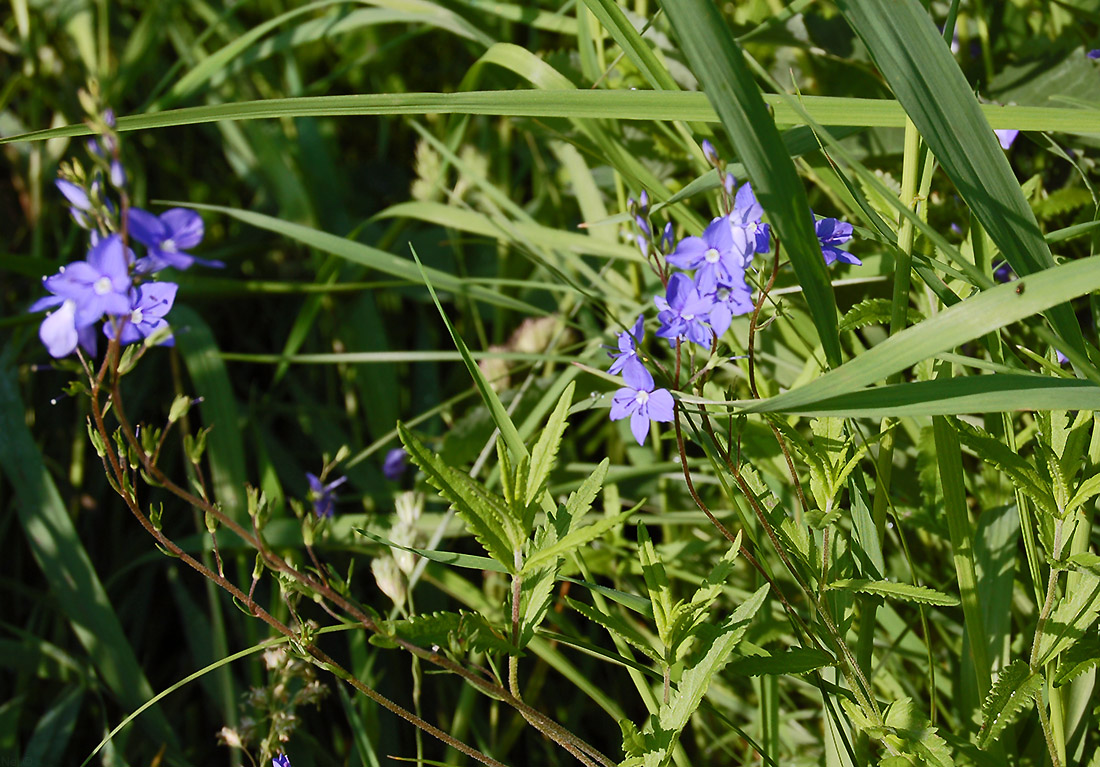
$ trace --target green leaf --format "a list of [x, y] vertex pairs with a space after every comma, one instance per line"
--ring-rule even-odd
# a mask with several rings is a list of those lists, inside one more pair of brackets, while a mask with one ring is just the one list
[[604, 613], [594, 607], [565, 596], [566, 603], [590, 621], [600, 626], [629, 644], [656, 663], [662, 663], [662, 656], [652, 645], [637, 627], [621, 616], [611, 613]]
[[1100, 613], [1100, 577], [1086, 570], [1076, 573], [1078, 579], [1076, 587], [1071, 594], [1064, 596], [1045, 623], [1040, 637], [1037, 655], [1040, 666], [1050, 662], [1076, 642], [1083, 638]]
[[685, 670], [669, 703], [661, 706], [658, 719], [662, 730], [678, 735], [687, 724], [691, 716], [698, 708], [712, 679], [728, 662], [730, 653], [740, 641], [752, 620], [763, 604], [770, 587], [764, 584], [739, 606], [730, 617], [717, 628], [716, 634], [700, 660], [689, 669]]
[[63, 691], [38, 721], [23, 753], [21, 762], [34, 765], [62, 764], [65, 751], [75, 727], [80, 711], [85, 691], [83, 684], [71, 684]]
[[1060, 687], [1068, 683], [1081, 674], [1096, 666], [1100, 665], [1100, 637], [1094, 633], [1077, 640], [1063, 652], [1054, 682], [1054, 687]]
[[390, 633], [421, 647], [430, 647], [434, 645], [462, 656], [472, 651], [508, 654], [521, 654], [519, 650], [504, 638], [503, 630], [492, 626], [481, 614], [463, 611], [455, 612], [440, 611], [415, 616], [405, 620], [385, 622], [382, 627]]
[[1075, 297], [1100, 290], [1100, 257], [1088, 257], [1060, 265], [1007, 284], [993, 287], [967, 299], [914, 326], [894, 335], [840, 367], [825, 374], [804, 386], [745, 407], [746, 412], [791, 411], [865, 387], [931, 357]]
[[569, 577], [565, 577], [561, 579], [598, 593], [633, 611], [646, 617], [652, 619], [653, 615], [652, 603], [649, 599], [636, 595]]
[[404, 424], [399, 422], [397, 426], [398, 434], [411, 459], [426, 475], [429, 481], [453, 506], [457, 514], [490, 555], [509, 573], [515, 573], [514, 552], [518, 550], [522, 541], [522, 532], [501, 499], [488, 491], [474, 479], [446, 465], [440, 457], [428, 450]]
[[837, 305], [819, 243], [813, 231], [805, 189], [779, 133], [772, 115], [718, 6], [713, 0], [664, 0], [661, 5], [680, 39], [681, 49], [727, 132], [741, 163], [745, 166], [757, 197], [767, 214], [794, 269], [829, 364], [834, 367], [840, 366], [842, 356], [838, 334]]
[[994, 742], [1006, 726], [1015, 720], [1026, 706], [1036, 700], [1041, 693], [1043, 680], [1041, 675], [1032, 671], [1024, 660], [1018, 659], [1003, 669], [999, 675], [983, 705], [983, 722], [978, 742], [979, 747], [984, 749]]
[[955, 597], [924, 586], [886, 581], [875, 581], [863, 579], [843, 579], [829, 583], [827, 588], [881, 596], [889, 598], [940, 606], [956, 606], [961, 602]]
[[835, 659], [827, 652], [813, 648], [793, 647], [778, 653], [763, 655], [747, 655], [732, 662], [728, 669], [734, 673], [753, 677], [769, 675], [778, 676], [792, 674], [797, 675], [804, 674], [817, 669], [835, 664]]
[[[873, 60], [957, 190], [1018, 275], [1029, 275], [1054, 266], [1053, 258], [1008, 161], [970, 86], [926, 9], [916, 0], [837, 0], [843, 14], [867, 47]], [[1051, 324], [1071, 349], [1085, 351], [1080, 327], [1068, 303], [1057, 303], [1045, 308]]]
[[[937, 733], [937, 728], [932, 726], [927, 717], [917, 710], [911, 698], [906, 697], [892, 702], [885, 710], [883, 716], [885, 725], [891, 731], [884, 739], [887, 743], [903, 753], [915, 757], [913, 764], [931, 767], [954, 767], [955, 762], [944, 740]], [[888, 763], [884, 760], [883, 765]]]
[[438, 551], [407, 546], [393, 542], [373, 532], [360, 528], [352, 528], [355, 533], [362, 535], [386, 546], [411, 552], [430, 560], [443, 564], [482, 571], [508, 573], [507, 569], [496, 560], [491, 558], [452, 552]]
[[[849, 331], [873, 325], [888, 325], [891, 317], [892, 305], [890, 299], [878, 298], [874, 298], [861, 301], [850, 308], [841, 319], [839, 325], [839, 332]], [[924, 319], [920, 313], [909, 307], [907, 322], [910, 326], [915, 325]]]
[[671, 626], [673, 607], [670, 584], [664, 567], [660, 560], [644, 524], [638, 524], [637, 531], [639, 556], [642, 572], [647, 588], [652, 606], [654, 621], [663, 645], [668, 648], [669, 630]]
[[575, 382], [570, 381], [531, 452], [531, 462], [525, 490], [525, 504], [530, 507], [543, 487], [553, 467], [565, 428], [567, 424], [566, 419], [573, 400]]
[[[581, 516], [570, 513], [570, 531], [545, 548], [533, 550], [524, 563], [525, 573], [547, 561], [559, 558], [600, 537], [610, 530], [619, 526], [633, 513], [634, 508], [610, 517], [604, 517], [593, 523], [584, 527], [577, 528], [576, 524]], [[595, 493], [601, 487], [609, 465], [609, 459], [604, 459], [584, 484], [595, 486]], [[576, 497], [585, 486], [570, 498]]]
[[960, 441], [975, 451], [978, 456], [1009, 476], [1017, 488], [1035, 501], [1041, 509], [1052, 514], [1058, 512], [1046, 478], [1037, 470], [1032, 462], [1024, 458], [1001, 442], [972, 424], [960, 420], [956, 422]]

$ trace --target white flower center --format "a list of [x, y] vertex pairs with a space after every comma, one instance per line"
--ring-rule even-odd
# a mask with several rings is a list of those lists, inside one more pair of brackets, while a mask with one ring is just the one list
[[686, 321], [691, 321], [695, 319], [695, 315], [693, 314], [684, 314], [683, 316], [682, 314], [682, 319]]
[[112, 291], [112, 280], [108, 277], [104, 276], [96, 280], [92, 287], [95, 294], [102, 296]]
[[143, 313], [140, 308], [136, 308], [132, 311], [131, 318], [131, 324], [140, 324], [143, 320]]
[[720, 288], [717, 292], [716, 296], [718, 301], [723, 302], [727, 300], [730, 294], [730, 290], [726, 288]]
[[178, 251], [178, 248], [174, 240], [170, 239], [166, 239], [161, 243], [160, 248], [161, 251], [170, 253], [174, 253]]
[[704, 254], [704, 258], [706, 262], [712, 264], [717, 263], [720, 259], [720, 254], [718, 250], [714, 248], [709, 248]]
[[648, 391], [640, 390], [636, 392], [635, 401], [640, 405], [645, 405], [648, 400], [650, 395]]

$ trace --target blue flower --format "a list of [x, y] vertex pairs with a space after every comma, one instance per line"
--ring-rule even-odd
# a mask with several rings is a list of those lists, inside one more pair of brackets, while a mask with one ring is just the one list
[[692, 236], [682, 239], [672, 254], [667, 257], [668, 262], [682, 269], [696, 270], [696, 282], [704, 293], [713, 292], [719, 282], [729, 283], [742, 275], [753, 248], [744, 229], [731, 227], [729, 220], [724, 217], [718, 217], [708, 226], [701, 237]]
[[285, 754], [277, 754], [272, 760], [272, 767], [291, 767], [289, 759]]
[[[666, 296], [655, 296], [654, 300], [659, 312], [658, 316], [661, 326], [656, 335], [667, 339], [673, 347], [678, 337], [684, 337], [706, 348], [710, 348], [712, 337], [712, 330], [706, 322], [714, 301], [707, 295], [702, 295], [690, 278], [682, 273], [675, 273], [669, 280]], [[723, 228], [728, 230], [728, 226], [723, 223]]]
[[[164, 317], [171, 308], [179, 286], [169, 282], [152, 282], [138, 287], [130, 291], [131, 305], [129, 316], [124, 318], [119, 335], [120, 343], [126, 345], [146, 338], [162, 328], [167, 328], [168, 324]], [[113, 339], [115, 334], [115, 326], [111, 323], [105, 323], [103, 330], [107, 337]], [[174, 345], [174, 340], [170, 335], [161, 345]]]
[[747, 266], [752, 257], [753, 253], [766, 253], [770, 247], [770, 225], [762, 223], [763, 209], [756, 197], [750, 183], [746, 183], [739, 188], [735, 197], [734, 206], [728, 217], [731, 227], [743, 229], [748, 242], [752, 245], [752, 249], [746, 253], [743, 269]]
[[306, 473], [307, 479], [309, 483], [311, 499], [315, 514], [319, 519], [334, 517], [335, 494], [333, 490], [346, 482], [346, 477], [341, 477], [327, 484], [323, 484], [320, 478], [311, 473]]
[[1014, 272], [1008, 262], [1006, 261], [998, 266], [993, 272], [994, 279], [998, 282], [1006, 283], [1014, 279]]
[[629, 417], [631, 431], [639, 445], [643, 445], [648, 434], [650, 421], [663, 422], [671, 422], [674, 417], [674, 402], [670, 393], [665, 389], [655, 389], [655, 383], [650, 373], [641, 365], [628, 367], [623, 371], [626, 387], [619, 389], [613, 397], [609, 418], [614, 421]]
[[640, 314], [633, 328], [619, 333], [617, 339], [618, 351], [608, 353], [613, 360], [608, 372], [612, 374], [616, 374], [623, 370], [626, 366], [643, 364], [638, 360], [636, 347], [642, 340], [644, 336], [644, 317]]
[[1086, 54], [1088, 59], [1095, 60], [1100, 60], [1100, 49], [1093, 49]]
[[382, 472], [386, 479], [393, 481], [399, 480], [407, 467], [408, 459], [408, 455], [403, 448], [398, 447], [388, 451], [384, 460], [382, 468]]
[[77, 329], [87, 327], [101, 318], [104, 314], [119, 315], [129, 314], [131, 308], [129, 293], [132, 283], [128, 268], [134, 256], [122, 243], [119, 235], [113, 235], [98, 240], [89, 252], [86, 261], [78, 261], [61, 268], [58, 273], [43, 280], [44, 287], [63, 301], [47, 299], [36, 303], [32, 311], [71, 299], [74, 303], [74, 324]]
[[840, 249], [836, 246], [847, 242], [852, 238], [853, 228], [851, 224], [832, 218], [823, 218], [815, 222], [815, 231], [822, 247], [823, 256], [827, 265], [839, 261], [843, 263], [860, 266], [862, 262], [857, 258], [846, 251]]
[[751, 296], [751, 289], [743, 282], [726, 285], [719, 285], [716, 292], [707, 296], [713, 303], [708, 315], [709, 323], [717, 336], [721, 337], [729, 327], [733, 317], [743, 315], [753, 311], [754, 305]]
[[136, 271], [141, 274], [154, 272], [167, 267], [186, 269], [196, 262], [208, 266], [223, 267], [225, 263], [198, 258], [186, 252], [200, 243], [204, 235], [204, 224], [198, 213], [184, 208], [173, 208], [158, 216], [138, 208], [131, 208], [128, 212], [127, 222], [130, 234], [148, 248], [148, 255], [137, 262]]

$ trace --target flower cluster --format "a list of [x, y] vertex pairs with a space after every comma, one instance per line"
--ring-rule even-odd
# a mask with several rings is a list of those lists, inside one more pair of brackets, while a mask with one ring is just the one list
[[[193, 211], [176, 207], [158, 216], [126, 204], [127, 176], [120, 161], [117, 136], [113, 133], [114, 118], [108, 110], [102, 120], [103, 135], [87, 144], [93, 167], [87, 172], [77, 161], [64, 165], [56, 185], [70, 205], [70, 213], [75, 223], [89, 232], [90, 246], [85, 259], [61, 267], [58, 272], [43, 279], [43, 286], [51, 294], [33, 303], [29, 311], [51, 310], [40, 325], [39, 336], [51, 356], [58, 358], [68, 356], [79, 346], [93, 356], [97, 347], [96, 324], [106, 318], [102, 328], [105, 337], [127, 345], [157, 334], [165, 345], [173, 343], [165, 316], [172, 307], [178, 288], [177, 284], [149, 279], [165, 268], [186, 269], [194, 263], [224, 267], [223, 263], [196, 258], [187, 252], [201, 242], [204, 232], [202, 218]], [[145, 248], [145, 255], [139, 259], [124, 238], [126, 234]], [[107, 196], [105, 178], [119, 193], [122, 203], [117, 205]]]
[[[736, 178], [723, 171], [725, 166], [708, 140], [703, 142], [704, 156], [721, 174], [729, 212], [713, 219], [700, 236], [688, 236], [676, 243], [671, 223], [666, 224], [657, 238], [649, 220], [649, 200], [645, 192], [630, 202], [630, 211], [637, 228], [636, 243], [665, 283], [665, 293], [654, 297], [659, 325], [656, 335], [674, 347], [686, 340], [710, 351], [728, 330], [734, 317], [749, 313], [755, 308], [747, 273], [755, 255], [767, 253], [771, 248], [770, 226], [762, 221], [764, 212], [749, 182], [737, 187]], [[644, 335], [644, 315], [639, 317], [633, 328], [619, 333], [609, 372], [622, 374], [626, 386], [613, 395], [610, 420], [631, 419], [631, 430], [638, 443], [643, 445], [650, 421], [667, 422], [674, 419], [674, 400], [666, 389], [656, 389], [654, 379], [642, 362], [637, 349]], [[825, 262], [863, 265], [857, 257], [838, 247], [852, 239], [853, 225], [831, 218], [821, 218], [814, 225]], [[667, 265], [681, 270], [670, 274]]]

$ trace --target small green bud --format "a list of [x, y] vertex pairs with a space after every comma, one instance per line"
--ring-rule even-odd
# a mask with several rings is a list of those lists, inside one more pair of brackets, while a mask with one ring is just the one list
[[171, 406], [168, 420], [170, 424], [176, 422], [187, 415], [192, 403], [191, 397], [181, 394], [174, 399]]

